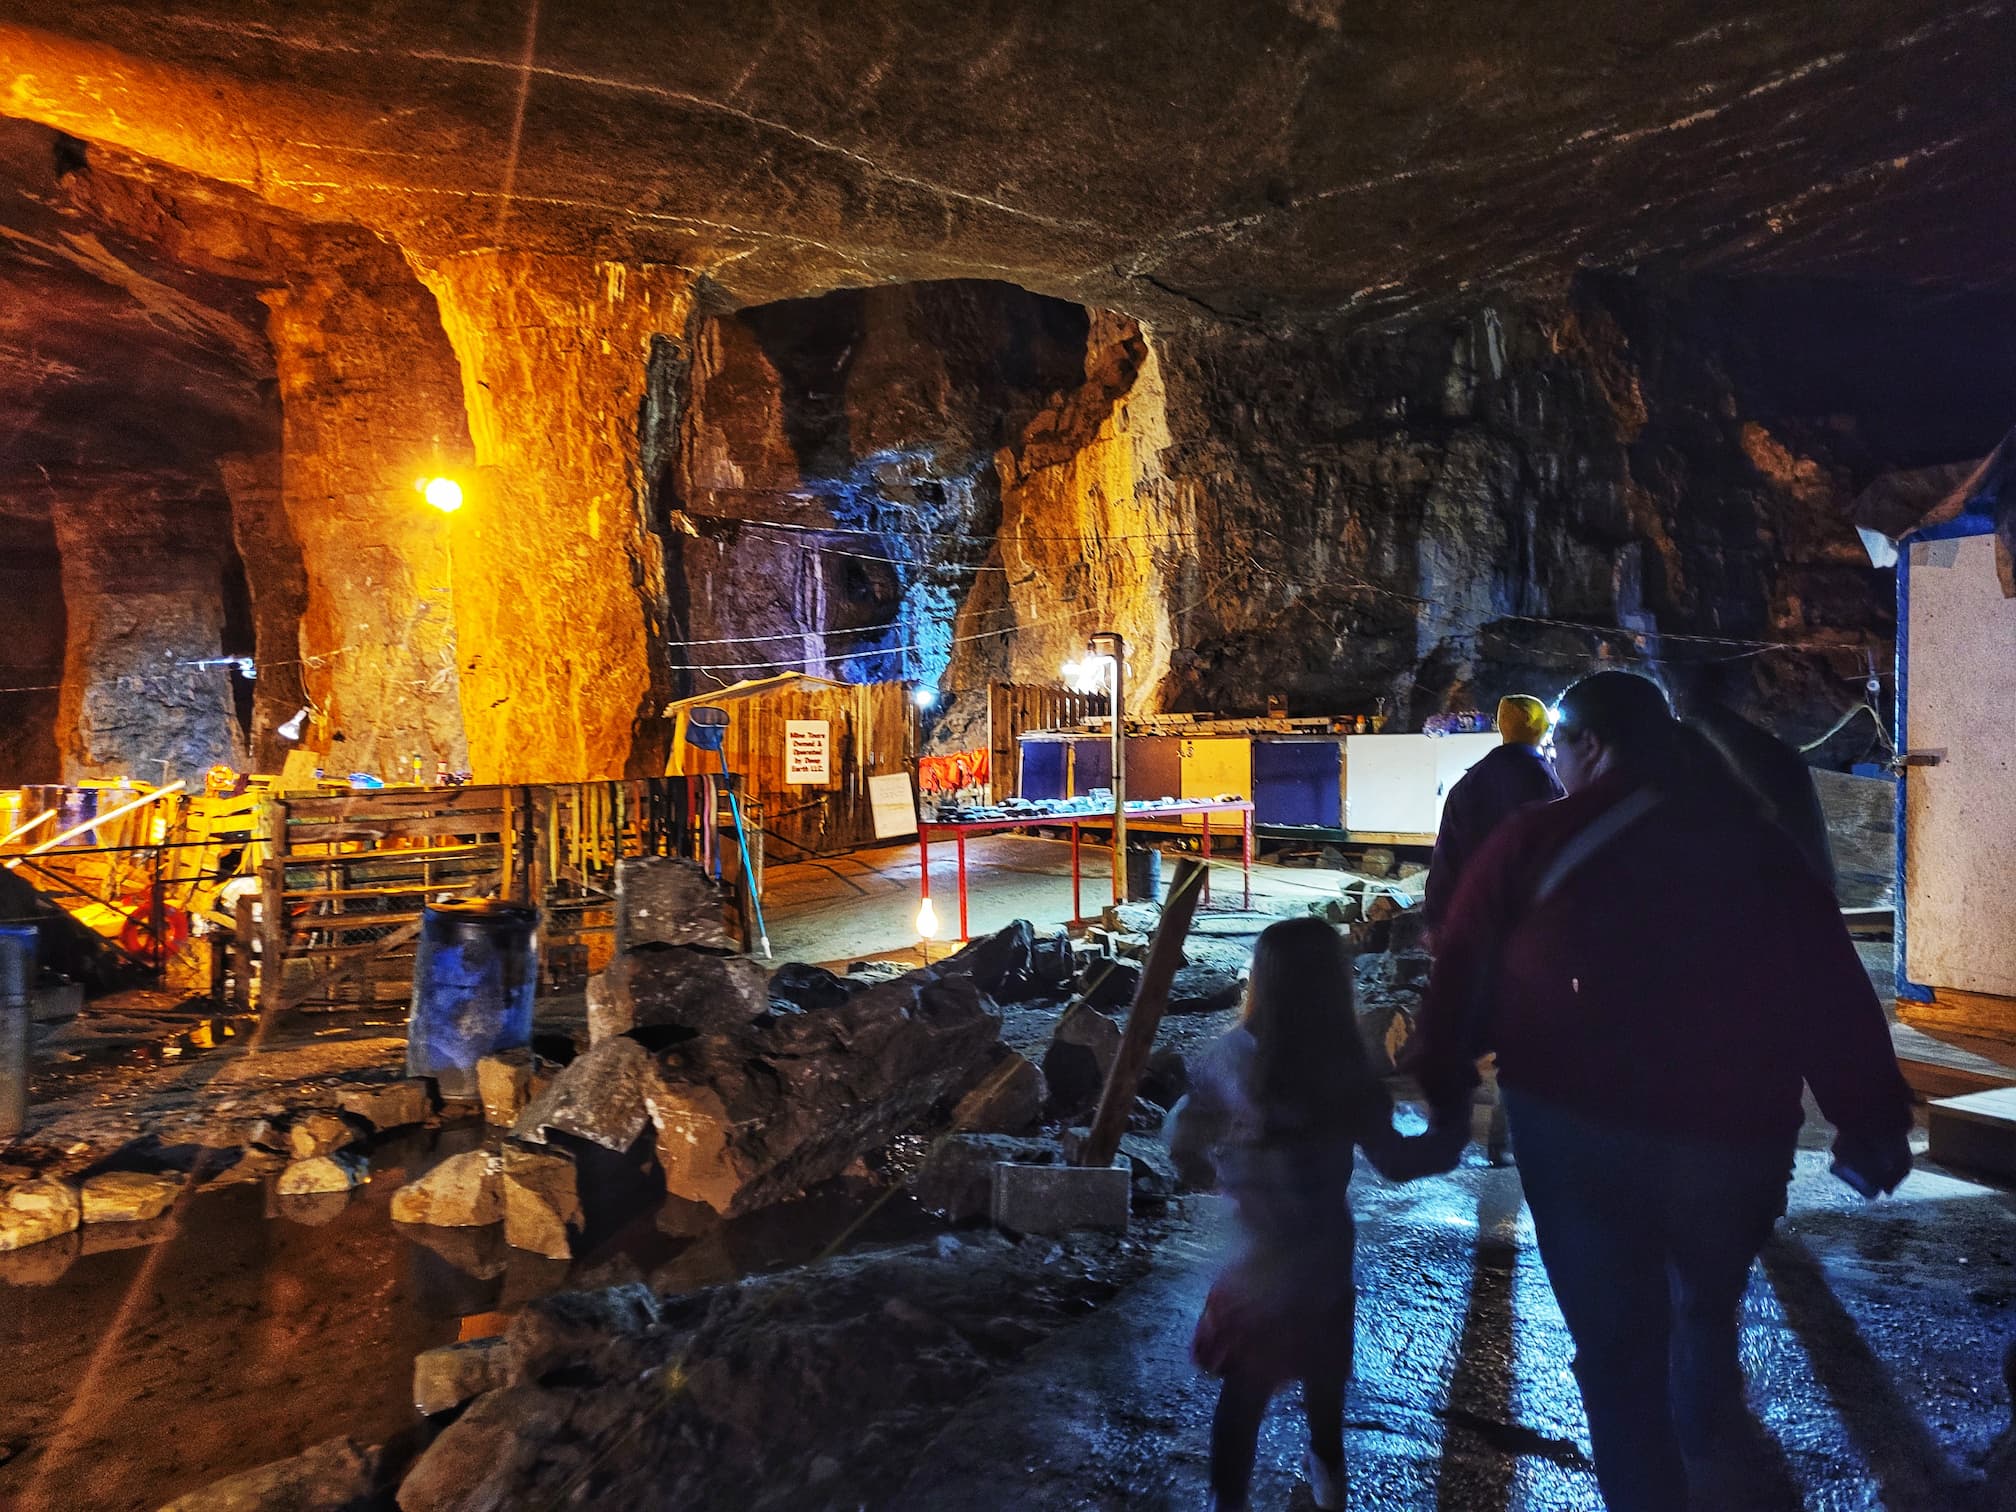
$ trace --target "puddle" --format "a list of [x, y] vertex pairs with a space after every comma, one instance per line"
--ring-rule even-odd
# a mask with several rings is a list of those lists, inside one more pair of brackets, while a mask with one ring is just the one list
[[0, 1257], [0, 1386], [0, 1507], [26, 1496], [59, 1433], [65, 1444], [40, 1491], [50, 1505], [148, 1509], [218, 1478], [342, 1434], [378, 1444], [416, 1422], [410, 1399], [412, 1356], [435, 1345], [498, 1332], [516, 1307], [558, 1288], [642, 1280], [672, 1292], [809, 1261], [846, 1234], [848, 1247], [920, 1237], [943, 1227], [900, 1196], [874, 1208], [874, 1191], [836, 1188], [729, 1224], [700, 1220], [668, 1200], [665, 1213], [646, 1209], [570, 1263], [505, 1248], [500, 1226], [485, 1230], [413, 1229], [389, 1221], [393, 1191], [442, 1158], [482, 1143], [482, 1130], [468, 1125], [381, 1143], [371, 1151], [372, 1180], [354, 1193], [316, 1199], [277, 1199], [261, 1184], [199, 1194], [153, 1225], [93, 1225], [66, 1239]]

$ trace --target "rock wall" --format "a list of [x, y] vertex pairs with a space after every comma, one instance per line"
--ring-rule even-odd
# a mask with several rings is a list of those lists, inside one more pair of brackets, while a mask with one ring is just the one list
[[665, 610], [664, 556], [641, 473], [644, 412], [654, 339], [682, 337], [688, 324], [692, 276], [675, 267], [481, 251], [422, 264], [457, 359], [479, 474], [469, 504], [454, 520], [463, 711], [474, 770], [484, 781], [556, 781], [662, 771], [667, 737], [658, 709], [670, 687], [662, 646]]
[[955, 619], [982, 582], [1004, 571], [990, 556], [1003, 508], [997, 453], [1025, 424], [1081, 381], [1088, 318], [1082, 309], [1001, 284], [956, 281], [836, 293], [770, 305], [701, 323], [678, 438], [661, 493], [678, 512], [672, 576], [683, 658], [701, 687], [792, 665], [853, 680], [902, 678], [937, 684], [957, 665]]
[[61, 766], [56, 735], [60, 688], [64, 666], [66, 617], [55, 534], [45, 512], [39, 509], [10, 513], [22, 503], [11, 499], [0, 505], [0, 787], [59, 781]]
[[281, 457], [275, 454], [221, 458], [219, 468], [230, 503], [232, 537], [243, 565], [251, 612], [254, 656], [258, 674], [253, 685], [248, 754], [255, 772], [279, 772], [292, 745], [275, 732], [308, 702], [301, 657], [301, 623], [308, 605], [308, 583], [299, 540], [288, 517], [283, 491]]
[[199, 788], [205, 771], [216, 761], [243, 765], [243, 748], [227, 672], [222, 665], [196, 665], [222, 654], [223, 582], [229, 538], [228, 509], [222, 497], [165, 497], [149, 491], [146, 479], [126, 478], [91, 486], [72, 484], [51, 490], [51, 516], [60, 553], [67, 631], [58, 731], [63, 781], [127, 776], [151, 782], [183, 780]]
[[[296, 646], [303, 688], [316, 713], [304, 743], [322, 752], [330, 772], [368, 771], [390, 779], [409, 773], [415, 755], [429, 780], [439, 760], [459, 771], [470, 766], [459, 688], [454, 560], [464, 522], [427, 506], [413, 485], [421, 475], [465, 470], [471, 456], [459, 375], [432, 298], [393, 249], [369, 237], [331, 236], [267, 300], [281, 396], [283, 437], [281, 484], [286, 528], [298, 544], [305, 591]], [[268, 519], [243, 548], [256, 604], [269, 593], [287, 601], [290, 551], [278, 519]]]

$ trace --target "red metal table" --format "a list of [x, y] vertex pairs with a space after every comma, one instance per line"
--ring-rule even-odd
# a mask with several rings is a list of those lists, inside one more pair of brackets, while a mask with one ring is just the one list
[[[1111, 829], [1114, 818], [1110, 810], [1102, 812], [1032, 815], [1010, 818], [956, 822], [920, 821], [918, 828], [921, 866], [921, 899], [931, 899], [929, 846], [934, 833], [953, 838], [956, 845], [960, 940], [969, 939], [966, 840], [968, 834], [1043, 827], [1065, 827], [1070, 830], [1073, 907], [1072, 924], [1081, 923], [1081, 830], [1087, 825]], [[1235, 813], [1240, 816], [1242, 839], [1243, 906], [1250, 909], [1254, 805], [1249, 801], [1237, 801], [1127, 807], [1129, 824], [1139, 820], [1164, 820], [1201, 815], [1200, 850], [1209, 858], [1212, 813]], [[1209, 902], [1210, 885], [1208, 869], [1204, 881], [1204, 902]], [[1113, 898], [1118, 902], [1120, 877], [1113, 878]]]

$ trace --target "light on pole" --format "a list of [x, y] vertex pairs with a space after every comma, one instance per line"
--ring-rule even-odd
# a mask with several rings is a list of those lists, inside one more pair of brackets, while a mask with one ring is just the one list
[[1129, 901], [1127, 866], [1124, 685], [1125, 669], [1125, 645], [1123, 637], [1117, 632], [1097, 632], [1088, 639], [1088, 654], [1095, 659], [1104, 659], [1110, 664], [1111, 766], [1111, 784], [1114, 808], [1112, 835], [1113, 892], [1116, 904]]

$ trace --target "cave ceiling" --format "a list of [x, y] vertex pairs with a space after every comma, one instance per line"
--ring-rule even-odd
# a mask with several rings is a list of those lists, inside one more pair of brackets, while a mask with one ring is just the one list
[[0, 111], [232, 185], [301, 218], [366, 226], [424, 256], [505, 244], [702, 269], [729, 304], [749, 305], [847, 285], [983, 277], [1152, 319], [1288, 320], [1318, 310], [1380, 320], [1482, 289], [1547, 290], [1585, 267], [1856, 278], [1937, 291], [2007, 281], [2016, 185], [2005, 164], [2016, 108], [2007, 70], [2013, 5], [1844, 0], [1832, 4], [1570, 3], [1127, 0], [1097, 6], [897, 0], [870, 6], [619, 0], [379, 0], [119, 4], [0, 0]]

